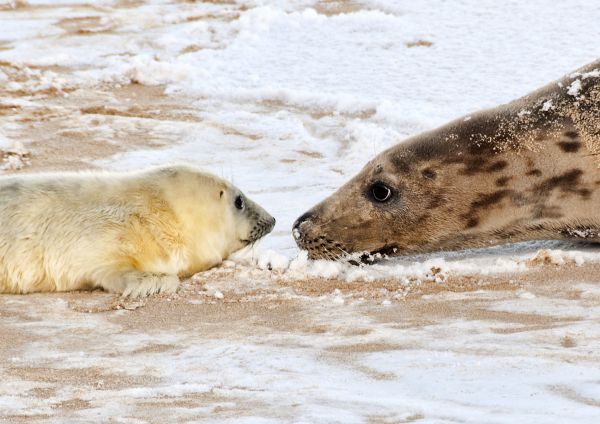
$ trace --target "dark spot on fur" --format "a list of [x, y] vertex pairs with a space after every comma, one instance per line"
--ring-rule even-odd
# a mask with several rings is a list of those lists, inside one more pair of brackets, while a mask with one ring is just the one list
[[549, 178], [543, 181], [538, 187], [538, 191], [547, 191], [559, 188], [564, 191], [571, 192], [580, 182], [580, 178], [583, 173], [583, 171], [579, 169], [573, 169], [561, 175]]
[[565, 136], [569, 138], [574, 139], [578, 137], [578, 133], [575, 131], [568, 131], [564, 133], [564, 137]]
[[478, 155], [487, 154], [494, 150], [495, 143], [489, 140], [489, 135], [484, 132], [478, 132], [476, 133], [470, 134], [470, 137], [478, 141], [471, 143], [468, 147], [468, 152], [472, 155]]
[[432, 196], [428, 206], [431, 209], [437, 208], [441, 206], [446, 203], [446, 200], [443, 195], [439, 194], [434, 194]]
[[478, 196], [471, 204], [470, 210], [462, 217], [467, 219], [466, 228], [471, 228], [475, 226], [479, 223], [479, 219], [478, 215], [479, 211], [487, 209], [501, 202], [505, 198], [514, 194], [513, 190], [499, 190], [492, 193], [480, 194]]
[[489, 172], [489, 157], [483, 155], [479, 156], [475, 155], [473, 156], [461, 157], [462, 160], [460, 162], [464, 164], [465, 168], [461, 172], [462, 174], [467, 175], [473, 175], [479, 173], [485, 173]]
[[500, 187], [504, 187], [512, 177], [500, 177], [502, 178], [498, 178], [495, 183], [496, 183], [496, 185]]
[[392, 163], [397, 171], [403, 173], [408, 173], [410, 169], [408, 162], [401, 158], [397, 157], [392, 157]]
[[429, 168], [425, 168], [427, 169], [422, 170], [422, 174], [424, 178], [429, 179], [435, 179], [436, 175], [436, 172], [433, 170]]
[[525, 174], [528, 176], [538, 176], [542, 175], [542, 172], [538, 169], [532, 169]]
[[488, 165], [486, 157], [476, 157], [466, 158], [462, 161], [465, 165], [464, 169], [459, 172], [463, 175], [474, 175], [480, 173], [491, 173], [500, 171], [504, 169], [508, 164], [505, 160], [500, 160]]
[[477, 226], [479, 222], [479, 219], [476, 217], [470, 217], [467, 221], [465, 228], [468, 229], [468, 228], [472, 228]]
[[488, 167], [487, 170], [489, 172], [497, 172], [505, 168], [508, 164], [506, 161], [502, 160], [495, 162]]
[[500, 202], [508, 195], [513, 192], [510, 190], [499, 190], [493, 193], [485, 194], [480, 194], [477, 199], [471, 203], [472, 210], [485, 209], [496, 204]]
[[580, 179], [584, 172], [580, 169], [573, 169], [558, 176], [552, 177], [545, 180], [535, 188], [536, 193], [543, 196], [555, 189], [559, 189], [564, 193], [575, 193], [586, 199], [590, 198], [591, 192], [589, 189], [580, 187], [581, 183]]
[[474, 175], [483, 171], [485, 163], [477, 158], [469, 158], [463, 160], [465, 167], [460, 173], [464, 175]]
[[574, 153], [578, 151], [581, 147], [581, 143], [576, 141], [572, 142], [562, 141], [558, 143], [557, 143], [562, 150], [567, 153]]

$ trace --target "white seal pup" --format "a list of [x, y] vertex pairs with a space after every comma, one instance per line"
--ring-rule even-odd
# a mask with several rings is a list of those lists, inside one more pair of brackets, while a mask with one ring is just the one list
[[181, 165], [156, 168], [134, 173], [49, 173], [0, 177], [0, 293], [23, 293], [65, 291], [98, 288], [131, 296], [144, 296], [162, 292], [175, 292], [180, 279], [219, 264], [232, 253], [268, 234], [275, 224], [275, 219], [231, 184], [215, 176], [190, 167]]

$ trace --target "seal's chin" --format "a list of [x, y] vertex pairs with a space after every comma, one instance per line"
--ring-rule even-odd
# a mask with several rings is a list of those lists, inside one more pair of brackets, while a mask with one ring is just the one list
[[298, 234], [293, 234], [300, 249], [307, 251], [309, 259], [316, 260], [322, 259], [327, 260], [339, 260], [346, 256], [348, 253], [342, 244], [322, 235], [309, 239]]
[[349, 262], [355, 265], [366, 264], [373, 264], [389, 258], [391, 257], [398, 256], [399, 248], [394, 244], [387, 244], [382, 247], [371, 251], [370, 251], [353, 254]]
[[399, 250], [398, 246], [395, 244], [387, 244], [382, 247], [373, 251], [370, 252], [371, 255], [379, 255], [383, 257], [398, 256]]
[[387, 244], [379, 248], [369, 251], [358, 251], [350, 252], [343, 248], [340, 243], [329, 243], [321, 241], [319, 242], [304, 242], [300, 247], [308, 252], [308, 257], [313, 260], [323, 260], [344, 261], [356, 266], [374, 264], [394, 256], [398, 256], [399, 248], [395, 245]]
[[309, 259], [314, 260], [321, 260], [344, 261], [356, 265], [373, 263], [390, 256], [395, 256], [399, 250], [396, 244], [391, 244], [387, 243], [372, 250], [372, 246], [356, 247], [351, 240], [348, 245], [342, 241], [322, 232], [322, 225], [314, 225], [313, 221], [316, 216], [310, 212], [301, 216], [294, 224], [292, 231], [292, 235], [298, 246], [302, 250], [307, 251]]

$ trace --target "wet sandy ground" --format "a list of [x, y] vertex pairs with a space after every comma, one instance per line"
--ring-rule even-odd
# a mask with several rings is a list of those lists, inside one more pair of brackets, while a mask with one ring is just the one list
[[[275, 354], [293, 355], [353, 373], [361, 383], [402, 381], [403, 369], [382, 371], [365, 364], [364, 357], [379, 352], [391, 357], [413, 352], [446, 353], [502, 360], [518, 352], [557, 364], [577, 364], [597, 368], [600, 358], [600, 295], [599, 264], [557, 266], [540, 260], [525, 273], [492, 276], [448, 276], [443, 282], [414, 280], [409, 284], [391, 280], [352, 283], [336, 280], [285, 280], [277, 272], [257, 271], [251, 280], [230, 268], [214, 270], [183, 282], [178, 294], [133, 301], [99, 291], [0, 297], [0, 422], [12, 423], [63, 422], [143, 422], [154, 423], [257, 418], [291, 422], [332, 398], [297, 396], [293, 384], [288, 392], [273, 393], [267, 379], [253, 379], [251, 365], [224, 379], [227, 369], [218, 359], [240, 353], [232, 367], [244, 363], [245, 346], [255, 346]], [[133, 149], [161, 148], [172, 143], [178, 134], [162, 133], [155, 126], [162, 121], [196, 124], [202, 121], [185, 95], [166, 96], [162, 87], [133, 84], [118, 86], [43, 88], [44, 72], [63, 75], [68, 82], [71, 69], [58, 67], [37, 67], [1, 62], [0, 67], [14, 82], [28, 81], [29, 90], [13, 91], [0, 84], [0, 122], [13, 139], [31, 139], [23, 168], [9, 172], [86, 169], [94, 168], [92, 161]], [[363, 409], [362, 420], [374, 423], [416, 422], [441, 416], [425, 408], [399, 405], [394, 412]], [[539, 390], [567, 401], [572, 408], [600, 408], [600, 397], [580, 392], [579, 387], [559, 384]], [[359, 9], [359, 2], [320, 2], [317, 9], [328, 15]], [[97, 27], [98, 22], [82, 20], [61, 22], [76, 35], [112, 29]], [[309, 371], [299, 368], [271, 371], [293, 381]], [[327, 385], [316, 376], [314, 386]], [[219, 128], [225, 136], [235, 129]], [[260, 358], [249, 356], [247, 360], [260, 362]]]
[[[162, 423], [168, 413], [170, 422], [235, 419], [258, 416], [292, 423], [297, 417], [293, 407], [283, 407], [256, 392], [269, 392], [269, 386], [243, 384], [251, 376], [240, 374], [240, 384], [221, 384], [208, 377], [204, 386], [196, 388], [189, 382], [202, 377], [212, 365], [210, 358], [187, 356], [186, 364], [198, 364], [197, 375], [170, 374], [188, 350], [217, 343], [235, 350], [237, 346], [251, 345], [283, 350], [353, 372], [367, 380], [387, 382], [402, 378], [403, 370], [382, 371], [363, 364], [361, 358], [381, 351], [391, 357], [409, 352], [438, 352], [501, 359], [526, 349], [540, 360], [569, 364], [597, 364], [600, 359], [600, 333], [581, 330], [599, 326], [600, 288], [597, 278], [600, 264], [554, 266], [545, 264], [518, 275], [451, 277], [443, 284], [432, 282], [414, 283], [408, 291], [397, 282], [351, 283], [333, 280], [282, 281], [275, 275], [262, 274], [256, 278], [270, 280], [260, 289], [236, 276], [233, 270], [215, 270], [184, 282], [178, 294], [130, 301], [102, 292], [0, 296], [0, 316], [1, 396], [12, 401], [11, 407], [0, 408], [0, 420], [7, 422], [83, 422], [101, 418], [113, 423], [126, 418], [137, 422]], [[600, 407], [599, 399], [580, 393], [576, 386], [544, 388], [577, 404]], [[504, 310], [498, 305], [535, 299], [534, 305], [560, 304], [559, 314], [544, 310]], [[367, 422], [408, 422], [428, 418], [427, 411], [406, 410], [411, 421], [364, 415]], [[281, 369], [282, 377], [290, 377], [287, 369]], [[210, 292], [219, 287], [221, 296]]]

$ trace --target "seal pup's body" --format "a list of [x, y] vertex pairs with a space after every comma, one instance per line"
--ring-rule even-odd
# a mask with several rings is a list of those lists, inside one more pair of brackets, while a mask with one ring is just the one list
[[361, 172], [332, 195], [297, 220], [292, 231], [299, 246], [307, 250], [312, 258], [336, 258], [354, 252], [373, 254], [400, 255], [488, 246], [537, 239], [551, 239], [600, 241], [600, 60], [509, 104], [461, 118], [437, 129], [418, 135], [383, 152], [367, 164]]
[[100, 288], [113, 292], [136, 296], [175, 291], [181, 278], [215, 266], [232, 253], [270, 232], [275, 220], [259, 206], [244, 197], [238, 189], [222, 179], [186, 166], [169, 166], [133, 173], [62, 173], [0, 177], [0, 293], [48, 292]]

